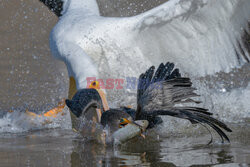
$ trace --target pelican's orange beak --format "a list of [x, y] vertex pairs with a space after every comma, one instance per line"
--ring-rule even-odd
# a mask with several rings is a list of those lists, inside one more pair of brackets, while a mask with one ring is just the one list
[[[89, 88], [96, 89], [98, 92], [101, 98], [104, 110], [105, 111], [109, 110], [109, 108], [106, 97], [105, 93], [100, 89], [100, 85], [98, 81], [94, 81], [87, 87]], [[99, 123], [101, 120], [102, 113], [101, 109], [96, 109], [97, 111]]]

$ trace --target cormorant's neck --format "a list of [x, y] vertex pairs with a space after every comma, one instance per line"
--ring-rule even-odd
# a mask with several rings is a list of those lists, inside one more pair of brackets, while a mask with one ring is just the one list
[[63, 13], [69, 12], [73, 10], [77, 9], [79, 10], [80, 8], [80, 11], [85, 13], [87, 14], [96, 15], [100, 15], [99, 12], [98, 4], [97, 4], [96, 0], [63, 0], [64, 2], [64, 9]]

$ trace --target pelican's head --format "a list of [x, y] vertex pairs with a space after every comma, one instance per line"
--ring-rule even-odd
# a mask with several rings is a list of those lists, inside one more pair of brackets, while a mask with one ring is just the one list
[[[93, 81], [89, 86], [88, 84], [88, 88], [81, 89], [77, 91], [75, 89], [76, 93], [73, 95], [72, 99], [68, 99], [66, 100], [66, 104], [69, 108], [72, 113], [77, 117], [79, 117], [83, 114], [87, 117], [93, 117], [93, 114], [96, 114], [97, 118], [98, 116], [97, 120], [100, 121], [102, 113], [107, 110], [109, 109], [105, 94], [104, 93], [100, 88], [99, 83], [98, 81]], [[73, 81], [70, 82], [74, 82], [74, 79]]]
[[91, 108], [95, 108], [103, 110], [102, 100], [97, 90], [96, 89], [92, 89], [86, 88], [88, 89], [82, 89], [78, 90], [74, 96], [73, 96], [72, 100], [68, 99], [66, 100], [66, 104], [74, 115], [77, 117], [79, 117], [86, 112]]

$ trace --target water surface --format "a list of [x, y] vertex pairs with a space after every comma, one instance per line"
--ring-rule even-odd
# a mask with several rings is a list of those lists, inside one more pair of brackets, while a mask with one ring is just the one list
[[213, 145], [205, 145], [209, 140], [210, 135], [201, 135], [197, 134], [193, 135], [187, 133], [185, 134], [181, 134], [157, 136], [149, 133], [146, 139], [135, 139], [121, 146], [103, 145], [87, 137], [83, 138], [79, 136], [70, 130], [60, 130], [60, 129], [36, 131], [19, 134], [2, 134], [0, 140], [0, 156], [1, 166], [70, 166], [74, 167], [83, 166], [130, 166], [134, 165], [147, 166], [212, 166], [220, 165], [225, 166], [248, 166], [250, 163], [250, 132], [245, 130], [250, 128], [249, 126], [231, 126], [234, 131], [232, 135], [230, 135], [231, 140], [231, 144], [221, 144], [217, 136]]

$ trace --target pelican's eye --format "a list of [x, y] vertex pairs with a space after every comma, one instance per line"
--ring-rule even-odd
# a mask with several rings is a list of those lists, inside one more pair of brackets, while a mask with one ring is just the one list
[[99, 82], [98, 81], [94, 81], [90, 83], [92, 84], [89, 85], [89, 88], [98, 89], [100, 89]]

